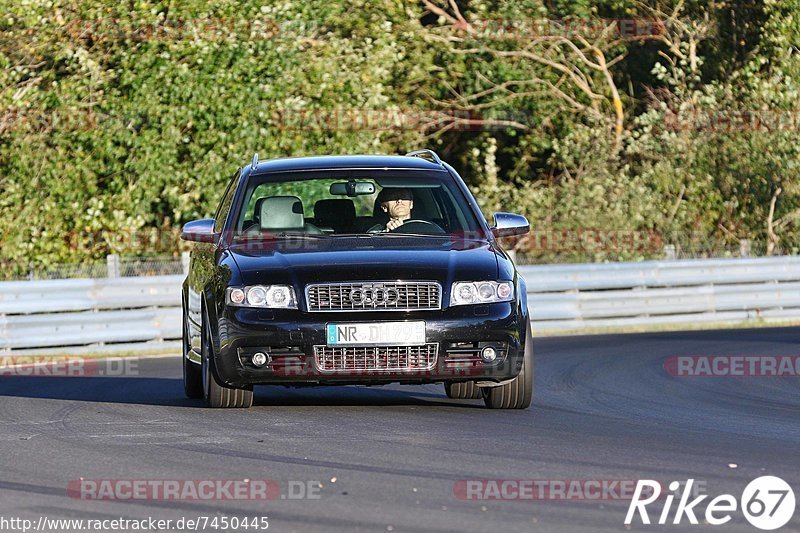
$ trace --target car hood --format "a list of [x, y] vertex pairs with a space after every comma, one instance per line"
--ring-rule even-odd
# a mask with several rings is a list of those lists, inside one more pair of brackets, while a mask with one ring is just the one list
[[242, 281], [244, 285], [290, 283], [299, 288], [311, 283], [380, 280], [435, 280], [448, 287], [453, 281], [498, 279], [498, 253], [490, 242], [482, 240], [466, 240], [437, 238], [364, 236], [251, 242], [230, 246], [229, 250], [240, 271]]

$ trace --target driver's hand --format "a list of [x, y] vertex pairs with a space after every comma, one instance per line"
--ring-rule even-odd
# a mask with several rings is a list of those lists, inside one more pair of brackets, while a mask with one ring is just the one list
[[388, 221], [386, 225], [386, 229], [387, 231], [391, 231], [402, 225], [403, 225], [403, 221], [401, 219], [397, 218], [393, 218]]

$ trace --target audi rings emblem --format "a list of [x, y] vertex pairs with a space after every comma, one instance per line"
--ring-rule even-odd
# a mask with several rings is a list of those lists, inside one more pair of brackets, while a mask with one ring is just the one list
[[365, 287], [351, 290], [349, 294], [349, 298], [352, 303], [357, 305], [384, 306], [392, 304], [397, 302], [399, 295], [397, 290], [393, 288], [375, 287]]

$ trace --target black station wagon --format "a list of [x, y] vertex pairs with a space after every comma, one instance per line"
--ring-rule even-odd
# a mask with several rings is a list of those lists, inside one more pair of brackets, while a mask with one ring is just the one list
[[192, 250], [190, 272], [183, 286], [183, 371], [185, 391], [189, 398], [204, 398], [209, 407], [251, 407], [254, 385], [269, 384], [292, 386], [361, 384], [366, 385], [443, 383], [449, 398], [482, 399], [489, 408], [524, 409], [532, 403], [533, 353], [525, 282], [496, 239], [529, 231], [528, 221], [520, 215], [496, 213], [491, 228], [457, 171], [428, 149], [401, 156], [323, 156], [254, 161], [234, 173], [213, 218], [188, 222], [183, 228], [182, 239], [199, 243]]

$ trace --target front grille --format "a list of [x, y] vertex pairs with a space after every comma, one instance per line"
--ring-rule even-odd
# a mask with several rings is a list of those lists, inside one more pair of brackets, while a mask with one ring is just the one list
[[314, 346], [315, 362], [319, 372], [381, 371], [404, 371], [431, 370], [436, 364], [438, 349], [438, 343], [429, 343], [419, 346], [350, 347], [333, 347], [321, 345]]
[[333, 312], [346, 311], [398, 311], [421, 310], [439, 310], [441, 306], [441, 287], [439, 283], [430, 281], [416, 282], [392, 281], [368, 282], [316, 284], [307, 286], [306, 291], [308, 310]]

